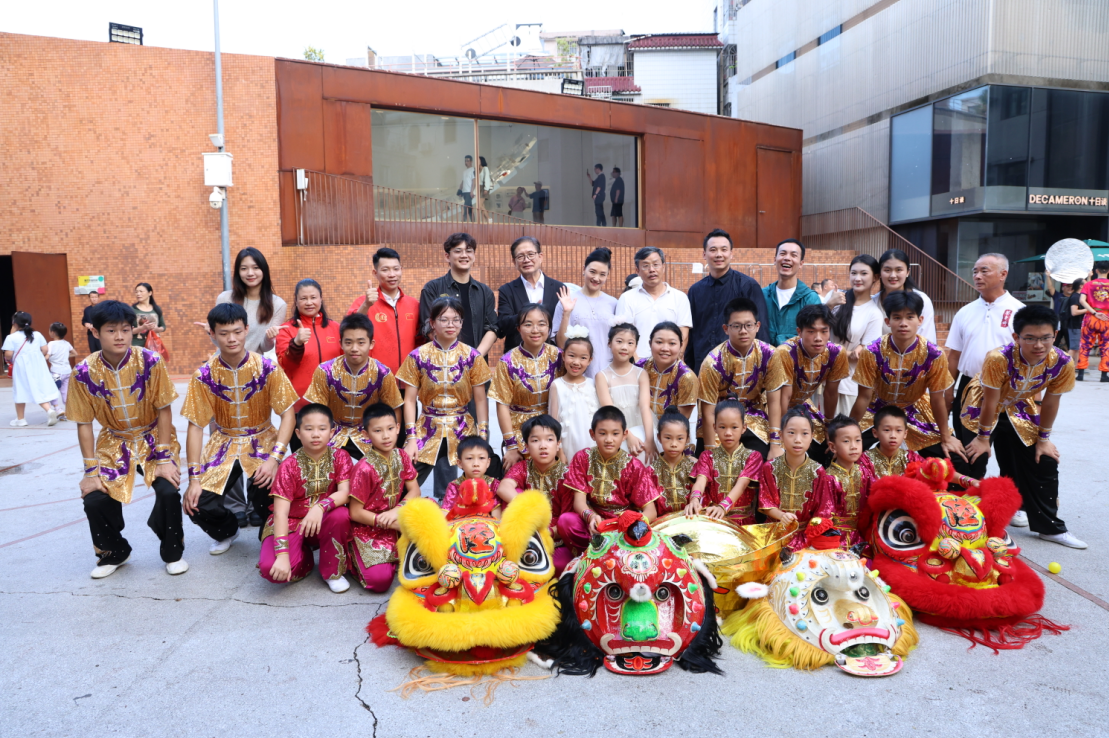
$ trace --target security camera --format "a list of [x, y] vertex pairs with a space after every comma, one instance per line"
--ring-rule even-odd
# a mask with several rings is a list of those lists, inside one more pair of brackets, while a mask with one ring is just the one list
[[224, 191], [218, 187], [214, 187], [212, 192], [209, 197], [209, 204], [214, 209], [218, 209], [222, 208], [226, 198]]

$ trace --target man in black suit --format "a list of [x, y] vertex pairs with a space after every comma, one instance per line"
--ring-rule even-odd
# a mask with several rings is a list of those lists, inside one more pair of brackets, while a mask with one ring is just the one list
[[558, 301], [558, 294], [565, 284], [543, 275], [542, 268], [543, 258], [539, 241], [535, 237], [523, 236], [511, 244], [511, 255], [521, 276], [501, 286], [498, 291], [498, 320], [497, 335], [505, 339], [504, 352], [508, 352], [521, 343], [517, 327], [517, 314], [526, 305], [532, 303], [542, 304], [552, 316]]

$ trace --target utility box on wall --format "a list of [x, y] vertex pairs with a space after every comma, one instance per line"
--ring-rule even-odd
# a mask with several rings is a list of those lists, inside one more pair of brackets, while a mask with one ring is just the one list
[[232, 175], [232, 165], [233, 155], [225, 152], [216, 152], [212, 153], [204, 153], [204, 186], [209, 187], [228, 187], [233, 186]]

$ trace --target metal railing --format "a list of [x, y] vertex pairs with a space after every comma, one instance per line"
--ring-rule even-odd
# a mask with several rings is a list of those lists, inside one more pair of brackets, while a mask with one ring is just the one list
[[847, 250], [870, 255], [877, 259], [886, 250], [895, 248], [904, 251], [911, 261], [910, 273], [920, 290], [927, 294], [932, 301], [939, 321], [949, 324], [958, 309], [977, 298], [978, 294], [971, 284], [862, 209], [852, 208], [803, 216], [801, 220], [802, 241], [810, 249]]

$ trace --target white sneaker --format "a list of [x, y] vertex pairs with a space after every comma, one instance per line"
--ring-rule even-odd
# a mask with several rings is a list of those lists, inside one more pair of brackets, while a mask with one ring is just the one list
[[350, 582], [341, 576], [334, 579], [328, 579], [326, 581], [331, 591], [335, 593], [342, 593], [347, 591], [350, 587]]
[[14, 419], [10, 422], [10, 426], [15, 427], [24, 427], [28, 426], [28, 422], [24, 419]]
[[56, 410], [52, 408], [48, 411], [48, 420], [47, 425], [48, 427], [56, 425], [58, 421], [58, 414]]
[[1068, 531], [1058, 534], [1039, 534], [1040, 539], [1076, 549], [1085, 549], [1088, 547], [1086, 543], [1078, 539]]
[[1011, 519], [1010, 524], [1015, 527], [1028, 527], [1029, 523], [1027, 513], [1022, 510], [1018, 510]]
[[129, 561], [129, 557], [118, 564], [108, 564], [100, 565], [94, 568], [91, 573], [91, 578], [96, 579], [101, 579], [109, 576], [115, 572], [120, 567]]
[[216, 541], [210, 546], [209, 553], [212, 555], [219, 555], [228, 551], [239, 535], [237, 530], [232, 536], [220, 541]]
[[166, 563], [165, 567], [168, 574], [173, 575], [179, 575], [188, 571], [189, 567], [188, 563], [183, 559], [178, 560], [178, 561]]

